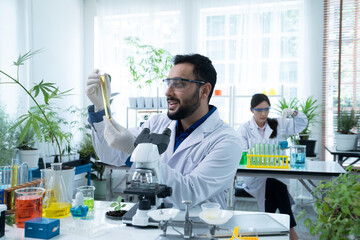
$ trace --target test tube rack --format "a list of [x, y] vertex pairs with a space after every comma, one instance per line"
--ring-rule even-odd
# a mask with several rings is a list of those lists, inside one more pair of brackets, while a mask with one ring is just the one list
[[290, 169], [289, 161], [288, 160], [289, 156], [281, 155], [259, 155], [249, 154], [251, 155], [247, 155], [247, 163], [246, 167], [249, 168], [263, 168], [282, 169]]
[[15, 209], [12, 209], [11, 204], [12, 198], [14, 195], [16, 189], [19, 189], [29, 187], [36, 187], [40, 184], [41, 180], [42, 179], [36, 179], [36, 180], [22, 184], [20, 184], [16, 186], [4, 189], [4, 204], [8, 205], [7, 206], [6, 214], [14, 213]]
[[289, 159], [288, 161], [289, 156], [285, 156], [285, 149], [281, 149], [278, 144], [272, 144], [256, 143], [253, 147], [249, 149], [249, 154], [247, 154], [247, 163], [246, 168], [262, 168], [283, 169], [290, 169]]

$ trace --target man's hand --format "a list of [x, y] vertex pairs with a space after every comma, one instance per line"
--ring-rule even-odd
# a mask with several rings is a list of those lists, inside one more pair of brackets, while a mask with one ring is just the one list
[[[100, 111], [104, 109], [104, 106], [102, 94], [100, 84], [100, 77], [99, 70], [95, 69], [92, 74], [91, 73], [88, 77], [86, 90], [86, 94], [95, 107], [95, 112]], [[111, 93], [110, 82], [107, 77], [106, 86], [108, 95], [108, 99], [111, 95]]]
[[104, 116], [103, 120], [105, 125], [104, 133], [104, 137], [106, 141], [109, 145], [111, 147], [121, 151], [129, 155], [133, 152], [134, 148], [135, 137], [131, 134], [128, 130], [117, 123], [116, 123], [114, 119], [110, 120], [106, 117]]
[[294, 110], [290, 108], [287, 108], [283, 110], [282, 112], [282, 116], [283, 120], [285, 118], [289, 118], [287, 117], [293, 116], [294, 112]]

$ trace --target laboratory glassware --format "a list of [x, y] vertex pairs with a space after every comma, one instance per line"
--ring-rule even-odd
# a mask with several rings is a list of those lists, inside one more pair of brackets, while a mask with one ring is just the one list
[[33, 218], [42, 216], [42, 197], [45, 190], [43, 188], [35, 187], [29, 187], [25, 188], [17, 189], [15, 191], [15, 224], [20, 228], [24, 228], [25, 221], [29, 220]]
[[45, 195], [43, 203], [43, 212], [42, 216], [50, 218], [60, 218], [68, 216], [70, 214], [71, 202], [62, 174], [62, 163], [51, 163], [51, 174], [48, 182], [45, 183], [46, 189]]
[[294, 145], [290, 147], [290, 166], [293, 168], [303, 168], [305, 167], [306, 151], [306, 146], [304, 145]]

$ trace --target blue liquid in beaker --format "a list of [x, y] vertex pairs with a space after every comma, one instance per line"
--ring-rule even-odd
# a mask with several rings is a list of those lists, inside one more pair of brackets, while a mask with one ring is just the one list
[[292, 153], [291, 156], [291, 167], [294, 168], [305, 168], [305, 160], [306, 156], [305, 153]]

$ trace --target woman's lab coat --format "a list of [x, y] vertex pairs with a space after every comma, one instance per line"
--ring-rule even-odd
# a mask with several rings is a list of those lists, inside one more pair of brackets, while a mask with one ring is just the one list
[[[269, 139], [273, 131], [270, 127], [266, 121], [264, 137], [261, 136], [254, 118], [239, 127], [238, 132], [240, 136], [242, 149], [246, 150], [253, 146], [254, 142], [259, 142], [260, 144], [264, 140]], [[277, 135], [275, 139], [279, 139], [281, 133], [281, 129], [283, 129], [283, 133], [287, 136], [294, 135], [300, 133], [306, 127], [307, 123], [307, 118], [304, 113], [298, 112], [297, 116], [293, 118], [289, 118], [285, 119], [277, 118], [278, 124], [277, 131]], [[256, 198], [260, 211], [265, 211], [265, 197], [266, 177], [243, 177], [245, 185], [245, 190], [254, 197]], [[287, 185], [289, 185], [289, 179], [277, 179]]]
[[[226, 208], [225, 196], [228, 189], [232, 186], [234, 178], [241, 155], [240, 141], [238, 136], [234, 130], [220, 119], [217, 109], [198, 127], [186, 138], [174, 152], [174, 146], [176, 130], [176, 121], [170, 120], [166, 114], [159, 114], [152, 117], [139, 128], [130, 130], [136, 137], [144, 127], [149, 128], [151, 133], [162, 133], [165, 128], [169, 128], [171, 132], [170, 142], [167, 149], [161, 156], [160, 170], [161, 174], [161, 183], [172, 187], [173, 192], [172, 196], [165, 199], [169, 202], [174, 204], [174, 207], [181, 209], [185, 208], [181, 200], [192, 200], [192, 207], [208, 201], [217, 202], [224, 208]], [[128, 155], [109, 147], [103, 136], [104, 126], [101, 121], [100, 123], [94, 123], [93, 136], [93, 144], [98, 155], [103, 162], [113, 165], [118, 166], [124, 165]]]

